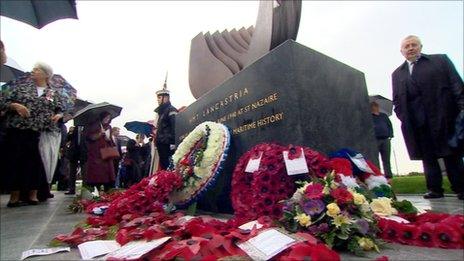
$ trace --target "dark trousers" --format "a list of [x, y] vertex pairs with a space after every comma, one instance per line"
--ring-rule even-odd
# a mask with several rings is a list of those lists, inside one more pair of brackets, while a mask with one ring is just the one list
[[70, 160], [69, 163], [69, 182], [68, 186], [69, 188], [69, 192], [75, 192], [76, 184], [77, 173], [78, 167], [78, 161]]
[[[462, 157], [457, 155], [452, 155], [443, 158], [448, 178], [451, 184], [451, 189], [456, 193], [460, 193], [464, 192], [464, 163]], [[442, 175], [440, 166], [437, 159], [428, 157], [423, 159], [423, 165], [426, 178], [427, 189], [432, 192], [443, 193], [442, 182]]]
[[391, 166], [390, 162], [391, 144], [390, 140], [391, 139], [388, 138], [384, 139], [377, 139], [378, 149], [381, 156], [381, 159], [383, 167], [383, 171], [386, 178], [392, 178]]
[[[422, 160], [426, 182], [427, 189], [432, 192], [439, 193], [443, 193], [442, 182], [442, 173], [438, 161], [440, 157], [435, 154], [436, 146], [428, 128], [423, 127], [421, 128], [416, 128], [415, 132], [417, 144], [418, 144], [422, 154]], [[451, 189], [456, 193], [464, 192], [464, 167], [463, 156], [456, 153], [443, 157], [442, 157], [444, 161], [447, 175], [451, 185]]]
[[168, 144], [157, 144], [157, 149], [159, 154], [160, 162], [160, 166], [162, 170], [165, 170], [169, 167], [170, 163], [170, 158], [173, 154], [173, 152], [170, 148], [170, 145]]

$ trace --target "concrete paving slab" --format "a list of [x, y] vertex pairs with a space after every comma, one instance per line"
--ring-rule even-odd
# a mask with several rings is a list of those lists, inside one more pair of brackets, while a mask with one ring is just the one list
[[[73, 196], [64, 196], [63, 192], [54, 192], [56, 197], [38, 206], [28, 206], [10, 209], [6, 208], [6, 204], [8, 200], [8, 195], [1, 195], [0, 219], [1, 223], [0, 260], [18, 260], [23, 251], [33, 248], [46, 248], [51, 239], [58, 234], [71, 232], [76, 224], [84, 219], [86, 215], [80, 214], [69, 214], [66, 207], [72, 202]], [[383, 249], [380, 254], [376, 253], [370, 253], [365, 257], [358, 257], [348, 253], [341, 253], [342, 260], [373, 260], [378, 257], [383, 256], [388, 256], [389, 260], [464, 260], [464, 252], [462, 249], [452, 250], [433, 248], [426, 248], [394, 244], [387, 244], [387, 249]], [[419, 195], [398, 195], [399, 200], [406, 199], [411, 201], [417, 206], [425, 209], [456, 214], [464, 214], [464, 202], [459, 200], [453, 195], [441, 199], [425, 200]], [[53, 255], [28, 258], [34, 260], [79, 260], [80, 256], [77, 248], [68, 253], [58, 253]]]

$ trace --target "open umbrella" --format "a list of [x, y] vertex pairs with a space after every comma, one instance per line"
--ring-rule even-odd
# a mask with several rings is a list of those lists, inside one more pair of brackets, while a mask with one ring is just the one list
[[380, 95], [371, 95], [373, 96], [369, 96], [369, 102], [376, 102], [379, 106], [380, 111], [390, 116], [392, 115], [393, 104], [391, 100]]
[[77, 19], [76, 0], [14, 0], [2, 1], [0, 3], [0, 15], [24, 22], [39, 29], [50, 23], [60, 19], [70, 18]]
[[9, 57], [8, 56], [7, 61], [4, 65], [1, 66], [0, 71], [0, 82], [6, 83], [14, 79], [19, 77], [24, 74], [24, 72], [22, 68], [18, 65], [16, 61], [15, 61]]
[[151, 124], [147, 122], [136, 121], [132, 121], [124, 124], [124, 126], [127, 130], [135, 133], [138, 134], [140, 133], [145, 135], [146, 136], [150, 136], [151, 132], [152, 133], [154, 126]]
[[120, 115], [122, 108], [118, 106], [111, 104], [107, 102], [101, 102], [103, 103], [92, 104], [88, 105], [84, 108], [78, 111], [74, 116], [74, 125], [77, 126], [79, 125], [82, 126], [90, 124], [96, 121], [99, 117], [101, 113], [106, 112], [110, 113], [112, 119]]
[[74, 114], [78, 112], [80, 110], [91, 104], [93, 104], [93, 103], [86, 100], [85, 100], [78, 98], [77, 98], [74, 105], [74, 109], [73, 110]]

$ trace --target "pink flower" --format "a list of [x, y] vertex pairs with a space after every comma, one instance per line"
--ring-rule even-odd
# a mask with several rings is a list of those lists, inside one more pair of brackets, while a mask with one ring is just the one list
[[318, 199], [322, 198], [324, 186], [322, 184], [318, 183], [314, 183], [307, 186], [305, 190], [305, 196], [309, 199]]

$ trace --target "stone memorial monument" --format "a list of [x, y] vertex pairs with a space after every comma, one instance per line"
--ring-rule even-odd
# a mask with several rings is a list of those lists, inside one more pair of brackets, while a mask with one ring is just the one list
[[[249, 53], [253, 48], [254, 38], [258, 36], [260, 20], [254, 30], [246, 29], [253, 32], [246, 59], [241, 58], [243, 68], [238, 64], [239, 59], [231, 59], [240, 70], [234, 73], [226, 63], [227, 59], [216, 59], [215, 64], [222, 64], [229, 69], [229, 77], [201, 97], [176, 116], [176, 139], [178, 143], [197, 125], [205, 121], [215, 121], [225, 124], [230, 130], [232, 137], [229, 157], [215, 189], [207, 193], [199, 203], [200, 208], [212, 211], [231, 213], [232, 211], [229, 197], [232, 172], [236, 162], [241, 155], [255, 145], [262, 142], [276, 142], [282, 144], [304, 145], [326, 154], [342, 148], [350, 148], [358, 151], [377, 165], [377, 149], [369, 107], [367, 90], [363, 73], [330, 57], [297, 43], [290, 39], [260, 56], [261, 49], [254, 56]], [[263, 7], [273, 1], [262, 1], [260, 9], [260, 15]], [[214, 51], [215, 47], [208, 48], [215, 58]], [[213, 73], [210, 71], [203, 71], [205, 76]], [[214, 40], [218, 34], [213, 34], [210, 38]], [[270, 49], [273, 41], [267, 41]], [[299, 2], [301, 11], [301, 1], [290, 1]], [[191, 59], [190, 66], [194, 66]], [[284, 6], [285, 0], [280, 6]], [[192, 87], [192, 93], [196, 92]]]

